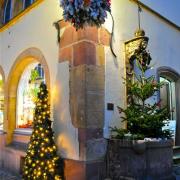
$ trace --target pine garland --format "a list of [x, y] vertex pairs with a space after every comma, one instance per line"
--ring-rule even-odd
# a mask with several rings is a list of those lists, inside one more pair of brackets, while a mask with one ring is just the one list
[[81, 28], [83, 28], [87, 25], [100, 27], [105, 21], [105, 20], [107, 16], [107, 12], [110, 12], [111, 10], [110, 8], [111, 4], [110, 0], [60, 0], [60, 5], [63, 9], [63, 16], [65, 21], [68, 21], [73, 24], [73, 25], [77, 30]]

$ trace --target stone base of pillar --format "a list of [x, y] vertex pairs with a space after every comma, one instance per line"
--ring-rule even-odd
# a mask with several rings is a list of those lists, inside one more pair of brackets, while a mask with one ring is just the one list
[[4, 154], [3, 151], [4, 153], [4, 149], [6, 142], [6, 133], [4, 131], [0, 131], [0, 168], [4, 167], [3, 166], [3, 158]]
[[106, 175], [106, 170], [105, 161], [85, 161], [67, 160], [66, 158], [65, 163], [65, 179], [68, 180], [104, 180]]

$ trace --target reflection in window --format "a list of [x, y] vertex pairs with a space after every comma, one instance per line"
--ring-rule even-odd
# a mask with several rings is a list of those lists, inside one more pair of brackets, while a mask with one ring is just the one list
[[6, 23], [10, 21], [11, 17], [11, 11], [12, 1], [11, 0], [7, 0], [5, 5], [4, 18], [4, 23]]
[[13, 17], [17, 15], [21, 12], [23, 11], [23, 7], [24, 1], [22, 0], [16, 0], [14, 3], [13, 13]]
[[3, 22], [5, 24], [7, 23], [14, 17], [27, 8], [36, 1], [34, 0], [13, 0], [15, 1], [11, 0], [7, 0], [5, 3], [4, 7], [4, 11]]
[[0, 3], [0, 27], [3, 25], [4, 21], [4, 0], [1, 0]]
[[41, 64], [36, 63], [32, 63], [34, 64], [29, 65], [26, 69], [22, 75], [18, 86], [17, 97], [17, 127], [20, 128], [32, 128], [33, 119], [34, 113], [35, 103], [37, 95], [39, 88], [40, 83], [43, 81], [45, 81], [45, 77], [43, 68], [42, 68]]
[[167, 107], [170, 112], [170, 123], [168, 127], [165, 128], [167, 128], [171, 130], [172, 130], [173, 134], [174, 138], [175, 137], [176, 125], [176, 103], [175, 86], [175, 82], [172, 80], [168, 78], [164, 77], [160, 77], [160, 82], [164, 82], [165, 85], [160, 89], [160, 95], [161, 103], [162, 107]]
[[24, 0], [24, 9], [25, 9], [30, 6], [33, 2], [33, 0]]

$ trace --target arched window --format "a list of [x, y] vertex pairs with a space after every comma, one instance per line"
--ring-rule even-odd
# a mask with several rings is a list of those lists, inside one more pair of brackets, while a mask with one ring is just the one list
[[172, 120], [176, 120], [176, 102], [175, 85], [175, 81], [167, 77], [163, 77], [161, 76], [159, 81], [164, 83], [164, 85], [160, 90], [160, 94], [162, 102], [161, 103], [163, 107], [167, 107], [170, 112], [170, 119]]
[[5, 25], [8, 22], [14, 17], [30, 6], [35, 0], [13, 0], [15, 1], [11, 0], [6, 0], [4, 8], [4, 16], [3, 20]]
[[45, 81], [45, 76], [44, 71], [40, 63], [33, 63], [26, 68], [21, 77], [20, 80], [18, 87], [17, 94], [17, 128], [32, 128], [33, 118], [34, 114], [35, 102], [39, 88], [40, 83]]
[[12, 2], [11, 0], [7, 0], [5, 4], [4, 17], [4, 23], [5, 23], [9, 22], [11, 18], [11, 14]]
[[4, 117], [4, 87], [3, 89], [4, 84], [2, 75], [0, 73], [0, 129], [3, 129]]
[[169, 77], [167, 76], [160, 76], [160, 82], [163, 82], [164, 84], [164, 85], [160, 90], [161, 107], [165, 107], [169, 110], [170, 114], [170, 122], [168, 126], [163, 128], [167, 129], [170, 129], [172, 131], [173, 137], [175, 140], [176, 132], [176, 122], [177, 118], [176, 113], [177, 109], [176, 108], [176, 96], [175, 81]]
[[173, 69], [169, 67], [165, 67], [159, 67], [157, 71], [158, 73], [157, 72], [160, 81], [165, 83], [165, 86], [161, 88], [160, 93], [160, 99], [162, 100], [161, 104], [162, 106], [166, 106], [171, 112], [170, 113], [170, 123], [169, 127], [164, 127], [171, 129], [173, 132], [174, 137], [176, 146], [180, 146], [180, 130], [179, 132], [180, 126], [180, 110], [179, 112], [180, 104], [180, 74], [176, 71]]

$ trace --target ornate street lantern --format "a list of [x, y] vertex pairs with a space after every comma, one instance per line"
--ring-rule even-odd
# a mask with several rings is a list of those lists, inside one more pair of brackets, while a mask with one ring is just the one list
[[126, 68], [127, 76], [131, 76], [132, 74], [133, 66], [136, 55], [140, 50], [145, 50], [147, 47], [149, 38], [145, 36], [145, 31], [141, 29], [137, 29], [139, 30], [135, 31], [135, 37], [132, 39], [125, 42], [125, 46], [126, 60]]

